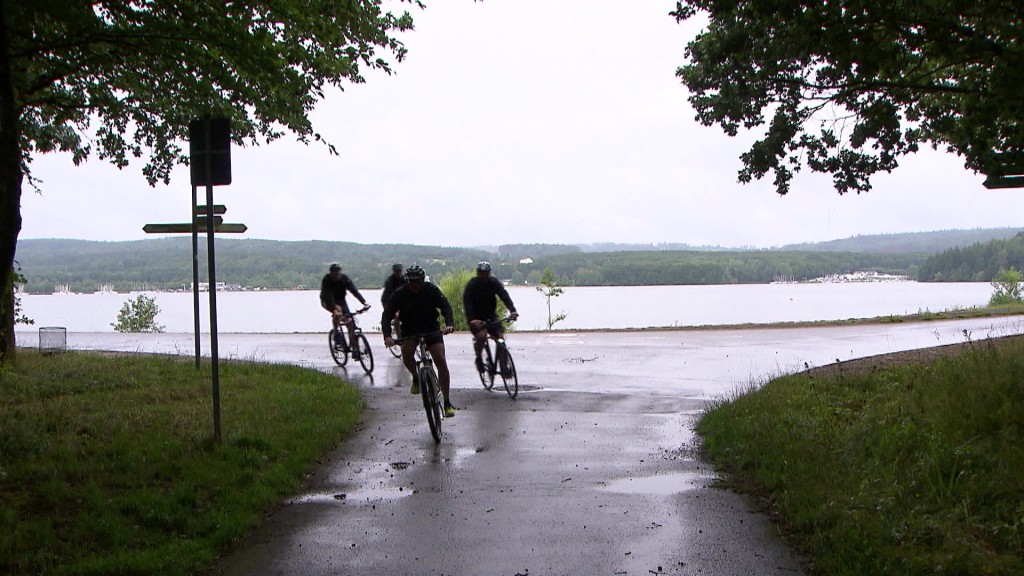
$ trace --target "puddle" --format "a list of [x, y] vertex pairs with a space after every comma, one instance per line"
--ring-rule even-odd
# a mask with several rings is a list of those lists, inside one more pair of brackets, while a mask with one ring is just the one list
[[709, 475], [698, 473], [673, 473], [653, 476], [633, 478], [625, 478], [613, 481], [604, 486], [602, 490], [619, 493], [649, 495], [663, 495], [667, 496], [705, 487], [714, 478]]
[[460, 465], [462, 464], [477, 454], [485, 451], [485, 448], [481, 447], [475, 448], [458, 448], [448, 457], [444, 459], [456, 465]]
[[317, 493], [301, 495], [291, 500], [291, 504], [319, 504], [342, 503], [360, 504], [390, 500], [394, 500], [410, 496], [414, 493], [413, 489], [401, 487], [392, 487], [380, 486], [371, 488], [365, 488], [343, 492]]

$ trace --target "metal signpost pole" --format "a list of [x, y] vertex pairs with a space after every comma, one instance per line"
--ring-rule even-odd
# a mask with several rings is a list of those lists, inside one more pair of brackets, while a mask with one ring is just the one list
[[215, 226], [214, 213], [213, 188], [212, 132], [210, 117], [204, 120], [206, 188], [206, 202], [207, 212], [206, 217], [208, 256], [208, 277], [210, 301], [210, 320], [212, 375], [213, 409], [214, 413], [214, 434], [217, 441], [221, 440], [219, 382], [218, 341], [216, 297], [215, 253], [214, 248], [215, 244], [214, 231]]
[[[248, 229], [243, 223], [225, 223], [219, 215], [226, 212], [226, 206], [213, 204], [213, 185], [229, 185], [231, 181], [230, 156], [230, 124], [227, 118], [212, 118], [208, 115], [189, 124], [192, 197], [191, 223], [151, 223], [143, 226], [143, 232], [157, 234], [192, 234], [194, 320], [196, 343], [196, 367], [200, 367], [199, 279], [198, 264], [198, 236], [201, 226], [207, 233], [209, 277], [212, 385], [214, 426], [214, 434], [217, 441], [221, 440], [219, 383], [219, 358], [216, 295], [215, 248], [215, 232], [228, 233], [243, 233]], [[198, 206], [197, 187], [206, 185], [206, 206]]]
[[194, 319], [195, 357], [196, 369], [200, 368], [201, 363], [200, 306], [198, 262], [198, 242], [197, 187], [192, 185], [192, 206], [191, 211], [192, 215], [192, 264]]

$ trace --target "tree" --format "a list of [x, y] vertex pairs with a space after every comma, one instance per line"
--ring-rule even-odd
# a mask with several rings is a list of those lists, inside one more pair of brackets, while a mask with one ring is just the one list
[[116, 323], [111, 324], [117, 332], [137, 333], [142, 332], [163, 332], [163, 326], [156, 324], [155, 320], [160, 310], [155, 301], [155, 297], [150, 297], [140, 293], [136, 298], [125, 302], [118, 314]]
[[[466, 316], [462, 298], [464, 290], [467, 284], [477, 273], [473, 270], [462, 270], [462, 271], [446, 273], [437, 284], [452, 306], [456, 330], [463, 331], [469, 330], [469, 325]], [[499, 318], [507, 317], [507, 306], [498, 298], [496, 309], [496, 313]]]
[[563, 293], [563, 289], [557, 286], [557, 281], [551, 268], [545, 268], [541, 276], [540, 285], [535, 288], [544, 295], [546, 299], [548, 315], [547, 324], [547, 329], [551, 330], [556, 323], [562, 321], [567, 317], [565, 313], [560, 313], [552, 318], [551, 299], [559, 296]]
[[182, 148], [190, 121], [205, 114], [229, 117], [236, 143], [268, 143], [292, 131], [301, 142], [323, 141], [307, 117], [327, 87], [364, 81], [362, 68], [392, 71], [378, 49], [401, 61], [406, 50], [392, 34], [412, 28], [411, 15], [383, 12], [377, 0], [302, 0], [209, 2], [205, 0], [171, 0], [164, 2], [125, 2], [121, 0], [95, 0], [91, 2], [0, 0], [0, 277], [5, 283], [0, 292], [0, 358], [8, 362], [14, 355], [13, 294], [9, 278], [21, 225], [20, 202], [23, 182], [35, 185], [28, 168], [35, 154], [57, 151], [69, 152], [76, 164], [93, 155], [123, 168], [134, 158], [145, 158], [143, 172], [151, 184], [168, 181], [172, 167], [186, 161]]
[[1012, 267], [1007, 270], [1006, 269], [1000, 270], [998, 274], [991, 283], [994, 290], [989, 302], [989, 306], [995, 306], [1024, 303], [1024, 294], [1022, 294], [1021, 283], [1024, 277], [1016, 268]]
[[462, 331], [468, 330], [468, 322], [462, 302], [462, 297], [465, 287], [469, 280], [475, 276], [475, 272], [471, 270], [462, 270], [462, 271], [446, 273], [439, 281], [438, 286], [453, 308], [453, 315], [455, 322], [455, 330]]
[[[20, 299], [16, 293], [13, 296], [13, 320], [15, 324], [22, 324], [31, 325], [35, 323], [34, 320], [26, 316], [23, 312]], [[23, 275], [17, 261], [15, 261], [12, 271], [11, 286], [12, 293], [18, 285], [23, 287], [28, 282]]]
[[900, 156], [916, 152], [923, 143], [961, 155], [968, 169], [998, 175], [1001, 163], [1024, 165], [1024, 102], [1020, 88], [1024, 80], [1024, 45], [1021, 38], [1024, 4], [992, 0], [909, 0], [834, 2], [735, 0], [679, 0], [672, 14], [679, 22], [704, 12], [709, 18], [708, 27], [686, 46], [688, 62], [676, 72], [691, 91], [689, 99], [703, 125], [718, 125], [732, 137], [742, 128], [762, 130], [761, 136], [741, 158], [740, 181], [746, 183], [772, 172], [777, 193], [788, 193], [793, 174], [803, 167], [831, 175], [838, 193], [869, 191], [871, 175], [896, 169]]

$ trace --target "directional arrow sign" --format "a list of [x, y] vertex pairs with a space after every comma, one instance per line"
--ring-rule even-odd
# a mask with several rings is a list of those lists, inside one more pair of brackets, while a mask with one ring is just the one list
[[[207, 222], [207, 216], [203, 215], [199, 215], [197, 218], [197, 224], [203, 229], [205, 229]], [[223, 218], [220, 216], [214, 216], [214, 222], [215, 226], [219, 225], [223, 223]]]
[[[208, 207], [205, 205], [200, 205], [195, 207], [195, 214], [198, 216], [202, 216], [207, 215], [208, 211]], [[220, 215], [226, 213], [226, 205], [213, 205], [213, 210], [214, 214]]]
[[[145, 233], [158, 234], [192, 233], [192, 223], [168, 223], [166, 224], [148, 224], [144, 225], [143, 229]], [[215, 233], [244, 233], [247, 229], [246, 225], [239, 223], [224, 223], [220, 224], [216, 224], [214, 228]], [[200, 227], [199, 232], [205, 232], [205, 227]]]

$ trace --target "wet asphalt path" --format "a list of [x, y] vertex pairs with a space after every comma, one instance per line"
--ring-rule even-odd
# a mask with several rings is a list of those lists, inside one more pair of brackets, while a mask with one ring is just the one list
[[[714, 487], [714, 473], [696, 458], [692, 425], [706, 402], [774, 375], [857, 357], [1024, 332], [1018, 318], [945, 322], [799, 329], [553, 333], [516, 333], [509, 338], [520, 375], [520, 396], [513, 401], [500, 390], [485, 392], [473, 372], [468, 336], [459, 333], [447, 339], [458, 416], [445, 422], [443, 443], [436, 445], [430, 437], [418, 398], [408, 394], [409, 377], [372, 334], [378, 364], [371, 379], [352, 369], [332, 368], [323, 335], [220, 335], [221, 357], [291, 362], [329, 370], [361, 387], [368, 405], [359, 431], [312, 476], [305, 490], [283, 504], [236, 552], [218, 564], [218, 573], [234, 575], [386, 574], [607, 575], [690, 574], [717, 575], [804, 574], [803, 561], [782, 541], [775, 526], [746, 498]], [[69, 347], [192, 354], [190, 335], [68, 335]]]

